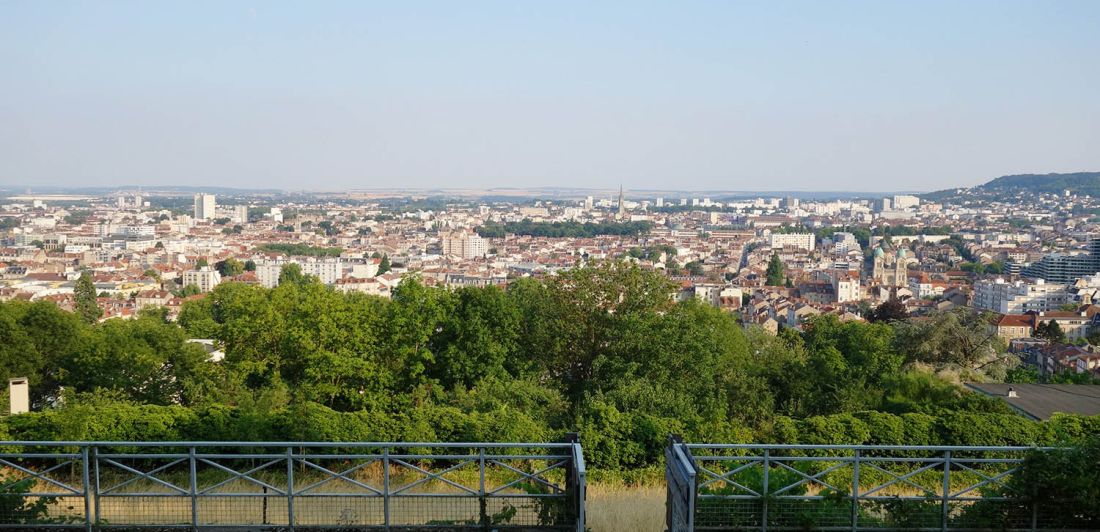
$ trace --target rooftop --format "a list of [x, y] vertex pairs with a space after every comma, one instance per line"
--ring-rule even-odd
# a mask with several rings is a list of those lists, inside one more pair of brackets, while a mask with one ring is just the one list
[[[1052, 384], [1015, 384], [993, 383], [967, 383], [968, 387], [991, 396], [999, 397], [1017, 410], [1030, 417], [1040, 420], [1046, 420], [1056, 413], [1064, 413], [1084, 415], [1100, 415], [1100, 385]], [[1017, 392], [1015, 397], [1008, 397], [1009, 388]]]

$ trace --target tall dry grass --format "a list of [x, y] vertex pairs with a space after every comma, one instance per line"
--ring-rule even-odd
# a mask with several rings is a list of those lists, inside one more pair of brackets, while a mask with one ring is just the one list
[[594, 532], [659, 532], [664, 530], [665, 518], [665, 488], [659, 485], [644, 485], [638, 486], [594, 483], [587, 486], [586, 525]]

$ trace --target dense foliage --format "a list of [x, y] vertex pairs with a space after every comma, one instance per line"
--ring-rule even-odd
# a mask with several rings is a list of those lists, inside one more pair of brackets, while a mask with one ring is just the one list
[[508, 234], [558, 238], [567, 237], [571, 238], [610, 235], [637, 236], [647, 233], [652, 227], [652, 223], [647, 221], [633, 222], [602, 222], [594, 223], [590, 222], [582, 223], [574, 221], [564, 222], [534, 222], [528, 219], [518, 222], [507, 222], [502, 224], [495, 222], [487, 222], [483, 225], [476, 228], [476, 232], [482, 237], [491, 238], [500, 238]]
[[343, 249], [338, 247], [317, 247], [299, 243], [264, 243], [255, 248], [261, 251], [280, 253], [290, 256], [334, 257], [338, 257], [343, 253]]
[[[745, 330], [728, 314], [694, 300], [675, 302], [676, 287], [663, 276], [626, 263], [611, 262], [570, 270], [544, 280], [520, 279], [507, 287], [441, 289], [406, 278], [389, 299], [332, 290], [310, 276], [290, 275], [275, 289], [227, 281], [203, 298], [186, 303], [177, 323], [166, 322], [163, 312], [147, 312], [136, 319], [88, 323], [50, 303], [0, 303], [0, 372], [30, 377], [36, 413], [4, 418], [0, 436], [13, 439], [272, 440], [544, 440], [579, 431], [593, 467], [618, 471], [657, 465], [667, 433], [680, 433], [695, 441], [768, 441], [798, 443], [1026, 444], [1057, 441], [1062, 437], [1100, 432], [1097, 419], [1068, 417], [1037, 424], [1011, 413], [1001, 401], [970, 393], [926, 368], [977, 367], [998, 351], [966, 315], [947, 315], [919, 322], [844, 322], [831, 315], [815, 318], [802, 333], [787, 329], [774, 337], [758, 329]], [[226, 355], [221, 363], [208, 363], [204, 349], [186, 338], [213, 338]]]

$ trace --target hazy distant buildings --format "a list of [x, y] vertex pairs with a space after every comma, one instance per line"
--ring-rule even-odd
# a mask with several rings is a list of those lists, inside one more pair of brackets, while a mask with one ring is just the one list
[[216, 215], [216, 206], [215, 195], [211, 194], [199, 193], [194, 195], [194, 218], [197, 220], [213, 220]]
[[248, 207], [245, 205], [231, 205], [229, 206], [217, 207], [215, 210], [216, 213], [214, 218], [228, 218], [233, 223], [243, 224], [248, 222]]
[[910, 195], [895, 195], [893, 198], [893, 208], [897, 210], [902, 210], [914, 207], [918, 207], [920, 203], [920, 199], [916, 196]]
[[834, 247], [834, 253], [841, 255], [845, 255], [851, 252], [861, 252], [861, 246], [854, 234], [846, 232], [838, 232], [833, 235], [832, 239]]

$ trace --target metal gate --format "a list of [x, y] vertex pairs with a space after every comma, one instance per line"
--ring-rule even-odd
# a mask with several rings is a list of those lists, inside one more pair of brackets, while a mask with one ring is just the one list
[[82, 530], [135, 529], [214, 529], [241, 528], [251, 530], [388, 530], [438, 528], [452, 530], [555, 530], [584, 532], [585, 468], [580, 444], [574, 440], [561, 443], [463, 443], [407, 442], [396, 443], [246, 442], [0, 442], [0, 528], [28, 529], [51, 528]]
[[696, 470], [689, 453], [685, 453], [682, 441], [678, 435], [671, 435], [665, 449], [667, 498], [666, 509], [666, 524], [668, 532], [687, 532], [693, 530], [694, 524], [694, 508], [696, 491]]

